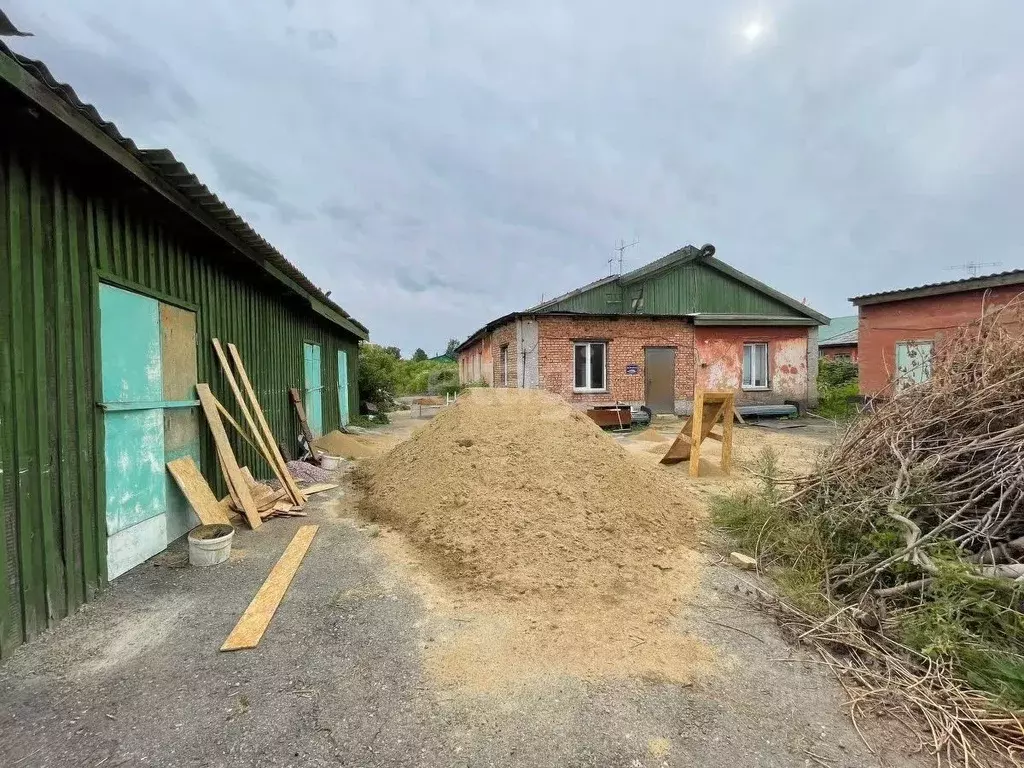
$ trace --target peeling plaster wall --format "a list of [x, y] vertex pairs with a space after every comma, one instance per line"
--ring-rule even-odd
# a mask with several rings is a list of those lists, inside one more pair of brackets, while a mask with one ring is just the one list
[[522, 365], [519, 382], [519, 386], [525, 388], [539, 388], [540, 384], [539, 369], [539, 324], [535, 318], [523, 318], [518, 321], [520, 344], [520, 354]]
[[[712, 326], [698, 326], [695, 330], [695, 379], [697, 387], [707, 389], [736, 389], [738, 404], [780, 404], [790, 399], [806, 405], [809, 396], [808, 327]], [[769, 390], [757, 391], [742, 391], [742, 370], [743, 344], [765, 342], [769, 347]]]

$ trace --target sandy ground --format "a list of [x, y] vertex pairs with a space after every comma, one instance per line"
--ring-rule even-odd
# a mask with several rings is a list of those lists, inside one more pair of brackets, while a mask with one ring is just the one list
[[[0, 766], [620, 766], [624, 768], [778, 766], [914, 766], [934, 763], [908, 752], [881, 721], [861, 725], [887, 749], [879, 758], [865, 748], [844, 712], [842, 690], [806, 653], [785, 643], [771, 620], [752, 607], [744, 594], [752, 577], [727, 566], [710, 530], [698, 555], [702, 576], [699, 588], [683, 597], [675, 621], [681, 635], [692, 637], [707, 651], [707, 661], [684, 682], [619, 676], [516, 675], [517, 636], [498, 614], [467, 604], [431, 577], [401, 536], [359, 519], [354, 489], [343, 473], [341, 489], [314, 497], [307, 520], [273, 520], [256, 532], [238, 531], [233, 560], [214, 569], [189, 569], [183, 541], [114, 582], [104, 597], [15, 654], [0, 670]], [[312, 521], [322, 527], [260, 647], [226, 655], [217, 650], [299, 525]], [[691, 482], [684, 465], [664, 468], [666, 481], [687, 483], [701, 496], [751, 479], [742, 469], [762, 444], [773, 443], [795, 472], [823, 443], [820, 435], [737, 429], [737, 468], [731, 480], [712, 475]], [[403, 415], [387, 430], [390, 441], [405, 439], [420, 422]], [[634, 435], [621, 440], [628, 449], [643, 452], [653, 444]], [[657, 427], [669, 434], [676, 424]]]

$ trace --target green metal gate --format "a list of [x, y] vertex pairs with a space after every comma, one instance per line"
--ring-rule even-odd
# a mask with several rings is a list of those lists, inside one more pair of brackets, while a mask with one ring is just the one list
[[315, 438], [323, 435], [323, 411], [322, 396], [323, 388], [321, 374], [321, 350], [320, 345], [306, 342], [304, 346], [304, 363], [305, 383], [304, 400], [307, 422]]
[[340, 350], [338, 353], [338, 393], [340, 421], [341, 425], [346, 425], [350, 422], [349, 401], [348, 372], [348, 356], [346, 351]]

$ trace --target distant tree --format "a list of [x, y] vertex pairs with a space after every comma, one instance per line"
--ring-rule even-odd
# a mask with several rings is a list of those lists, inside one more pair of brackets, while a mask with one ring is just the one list
[[363, 341], [359, 346], [359, 387], [361, 399], [372, 403], [382, 412], [394, 402], [397, 373], [399, 363], [388, 349]]
[[383, 348], [386, 353], [390, 355], [396, 360], [401, 360], [401, 351], [399, 347], [395, 346], [389, 346]]
[[461, 344], [460, 340], [456, 338], [451, 338], [448, 342], [444, 354], [453, 354], [455, 349]]
[[419, 362], [426, 361], [428, 357], [427, 353], [421, 348], [417, 348], [413, 354], [411, 360], [414, 362]]

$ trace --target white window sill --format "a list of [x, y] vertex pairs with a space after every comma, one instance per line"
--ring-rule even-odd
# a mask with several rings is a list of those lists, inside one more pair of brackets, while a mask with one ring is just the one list
[[608, 394], [610, 390], [604, 389], [588, 389], [574, 388], [573, 391], [574, 394]]
[[772, 391], [772, 388], [769, 386], [760, 386], [756, 387], [752, 386], [741, 386], [742, 391]]

